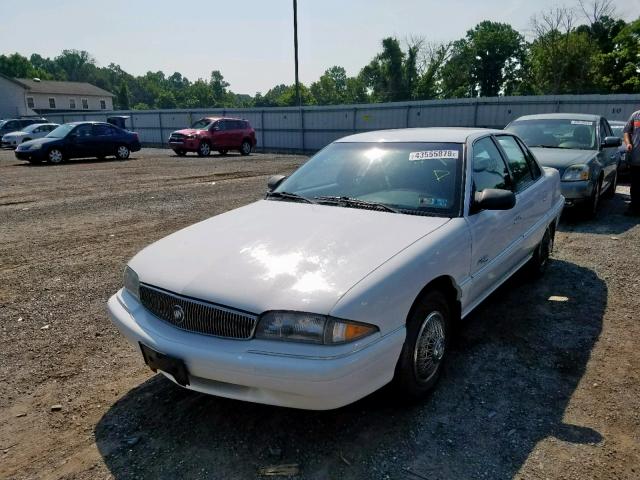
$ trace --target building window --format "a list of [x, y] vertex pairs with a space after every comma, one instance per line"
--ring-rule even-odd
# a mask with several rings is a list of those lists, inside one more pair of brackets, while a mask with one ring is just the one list
[[88, 99], [84, 98], [82, 100], [82, 108], [86, 110], [87, 109], [89, 108], [88, 101]]
[[35, 108], [35, 104], [34, 99], [33, 97], [27, 97], [26, 100], [27, 100], [27, 104], [28, 108], [32, 108], [31, 109]]
[[72, 99], [69, 99], [69, 108], [71, 109], [75, 109], [76, 107], [76, 102], [74, 98], [70, 98]]
[[49, 105], [50, 109], [55, 109], [56, 107], [56, 103], [55, 98], [51, 97], [50, 99], [49, 97]]
[[106, 101], [102, 99], [100, 101], [100, 107], [102, 110], [106, 110]]

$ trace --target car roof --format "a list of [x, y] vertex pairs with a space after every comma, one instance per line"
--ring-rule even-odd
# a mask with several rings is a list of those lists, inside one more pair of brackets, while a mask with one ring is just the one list
[[236, 117], [201, 117], [200, 120], [203, 119], [209, 120], [209, 121], [228, 120], [235, 120], [246, 121], [248, 120]]
[[532, 120], [552, 119], [567, 120], [577, 120], [592, 121], [596, 122], [600, 120], [601, 116], [592, 114], [572, 113], [545, 113], [541, 114], [538, 114], [521, 116], [513, 121]]
[[99, 125], [103, 125], [116, 126], [114, 125], [106, 122], [96, 121], [78, 121], [74, 122], [67, 122], [67, 124], [72, 125], [81, 125], [86, 124]]
[[356, 134], [341, 138], [336, 141], [340, 143], [351, 142], [427, 142], [450, 143], [465, 143], [469, 138], [494, 133], [509, 133], [502, 130], [479, 128], [449, 127], [433, 127], [429, 128], [408, 128], [402, 129], [380, 130]]

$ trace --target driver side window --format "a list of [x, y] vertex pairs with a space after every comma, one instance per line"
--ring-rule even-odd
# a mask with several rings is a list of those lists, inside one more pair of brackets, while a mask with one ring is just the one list
[[509, 172], [505, 162], [496, 146], [490, 137], [485, 137], [474, 143], [473, 148], [472, 170], [473, 170], [472, 178], [473, 192], [481, 192], [486, 189], [504, 189], [509, 190]]

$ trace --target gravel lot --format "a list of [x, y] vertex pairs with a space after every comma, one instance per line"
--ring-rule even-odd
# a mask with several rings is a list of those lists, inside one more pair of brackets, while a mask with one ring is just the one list
[[533, 284], [517, 275], [472, 314], [461, 330], [439, 387], [423, 405], [404, 405], [387, 390], [342, 409], [328, 412], [308, 412], [245, 403], [187, 392], [147, 370], [138, 352], [127, 344], [106, 317], [105, 302], [120, 286], [124, 263], [142, 247], [182, 227], [261, 198], [269, 175], [291, 172], [305, 157], [266, 154], [180, 159], [163, 150], [145, 149], [126, 161], [74, 161], [58, 166], [33, 166], [15, 160], [10, 151], [0, 153], [0, 478], [117, 478], [257, 478], [262, 466], [298, 463], [299, 478], [486, 479], [639, 479], [640, 467], [640, 219], [623, 216], [629, 187], [620, 185], [615, 199], [604, 203], [597, 219], [587, 222], [565, 217], [556, 239], [554, 260], [545, 278]]

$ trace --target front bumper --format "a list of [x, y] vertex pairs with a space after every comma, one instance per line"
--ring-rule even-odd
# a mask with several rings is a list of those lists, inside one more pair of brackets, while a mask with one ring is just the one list
[[589, 181], [561, 181], [561, 192], [565, 199], [567, 206], [571, 206], [588, 200], [592, 196], [594, 185]]
[[170, 148], [176, 150], [197, 151], [201, 140], [196, 138], [190, 139], [185, 138], [185, 139], [178, 140], [170, 139], [169, 144]]
[[[405, 338], [405, 328], [400, 329], [381, 337], [374, 337], [354, 351], [352, 345], [332, 346], [309, 346], [308, 355], [299, 354], [307, 345], [261, 340], [236, 340], [213, 337], [182, 331], [156, 318], [127, 293], [121, 290], [108, 300], [108, 311], [113, 322], [123, 335], [137, 348], [140, 342], [157, 351], [184, 360], [189, 374], [189, 385], [185, 388], [223, 397], [273, 405], [314, 410], [326, 410], [338, 408], [353, 402], [375, 391], [391, 381]], [[175, 381], [170, 375], [162, 372], [168, 378]]]
[[46, 156], [42, 148], [37, 150], [20, 151], [16, 150], [14, 153], [16, 157], [21, 160], [29, 161], [34, 160], [44, 160]]
[[16, 148], [19, 143], [18, 144], [18, 140], [13, 140], [15, 139], [9, 140], [5, 140], [3, 139], [0, 143], [0, 147], [5, 148]]

